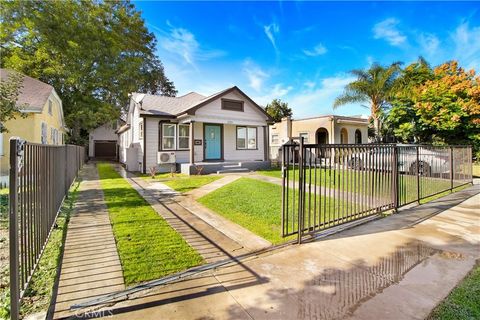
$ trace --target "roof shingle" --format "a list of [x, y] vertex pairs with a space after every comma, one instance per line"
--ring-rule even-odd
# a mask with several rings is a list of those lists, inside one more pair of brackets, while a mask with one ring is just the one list
[[[41, 111], [46, 103], [53, 89], [52, 86], [41, 81], [28, 76], [24, 76], [22, 86], [17, 102], [17, 105], [28, 105], [28, 110], [35, 111]], [[5, 81], [8, 77], [12, 70], [6, 69], [0, 69], [0, 75], [1, 81]]]

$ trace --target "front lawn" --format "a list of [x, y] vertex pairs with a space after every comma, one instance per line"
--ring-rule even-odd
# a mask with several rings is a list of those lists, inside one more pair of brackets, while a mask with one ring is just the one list
[[[221, 215], [251, 231], [274, 244], [283, 242], [292, 238], [281, 238], [282, 228], [281, 222], [282, 218], [281, 204], [282, 202], [282, 187], [278, 185], [250, 178], [241, 178], [198, 199], [199, 202]], [[330, 220], [340, 213], [339, 208], [347, 208], [347, 203], [343, 201], [335, 201], [331, 198], [325, 197], [321, 197], [322, 208], [326, 209], [322, 218], [316, 217], [317, 221]], [[296, 217], [292, 198], [290, 197], [289, 206], [289, 212], [294, 214], [290, 218], [292, 222]], [[309, 219], [313, 224], [314, 219], [313, 206], [310, 206], [311, 215], [306, 214], [305, 218], [306, 224]], [[320, 197], [317, 197], [317, 203], [320, 203]], [[311, 197], [313, 202], [313, 194]]]
[[[319, 168], [307, 168], [305, 178], [306, 184], [312, 184], [338, 190], [351, 192], [368, 195], [372, 195], [375, 197], [387, 198], [391, 197], [392, 184], [391, 175], [387, 172], [354, 170], [350, 169], [345, 170], [341, 169]], [[406, 203], [416, 200], [417, 194], [417, 177], [409, 174], [399, 174], [399, 202]], [[450, 179], [445, 179], [433, 177], [420, 177], [420, 196], [423, 198], [441, 191], [450, 189], [451, 184]], [[273, 169], [256, 171], [258, 173], [267, 176], [282, 179], [282, 174], [281, 169], [277, 168]], [[289, 181], [299, 181], [299, 176], [298, 166], [294, 169], [288, 169], [288, 177]], [[455, 181], [454, 186], [459, 185], [458, 181]], [[424, 198], [421, 203], [427, 202]]]
[[110, 216], [110, 220], [112, 225], [122, 266], [125, 283], [129, 285], [158, 278], [193, 267], [202, 263], [203, 259], [160, 215], [132, 188], [126, 180], [119, 175], [110, 164], [98, 164], [97, 166], [104, 195]]
[[219, 175], [192, 175], [174, 174], [173, 177], [171, 173], [162, 173], [156, 175], [153, 179], [149, 176], [143, 177], [147, 180], [152, 181], [157, 181], [161, 182], [165, 184], [171, 188], [179, 192], [184, 193], [200, 187], [204, 185], [209, 184], [223, 177]]
[[455, 320], [480, 319], [480, 265], [477, 265], [456, 288], [454, 288], [447, 298], [434, 309], [427, 319], [432, 320]]

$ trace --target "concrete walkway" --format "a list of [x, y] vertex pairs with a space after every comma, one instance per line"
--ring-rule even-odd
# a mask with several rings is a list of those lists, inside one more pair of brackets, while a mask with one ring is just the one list
[[69, 310], [71, 305], [102, 295], [125, 289], [121, 266], [111, 225], [101, 189], [95, 164], [86, 164], [79, 174], [82, 181], [80, 185], [74, 212], [71, 217], [68, 226], [64, 251], [59, 280], [58, 291], [55, 297], [54, 318], [63, 318], [75, 315], [74, 311]]
[[472, 268], [480, 255], [480, 186], [475, 186], [421, 206], [404, 210], [393, 216], [371, 222], [317, 241], [291, 246], [261, 254], [232, 265], [207, 272], [193, 278], [131, 295], [129, 299], [104, 308], [103, 314], [121, 319], [337, 319], [341, 318], [362, 319], [424, 319], [429, 313]]

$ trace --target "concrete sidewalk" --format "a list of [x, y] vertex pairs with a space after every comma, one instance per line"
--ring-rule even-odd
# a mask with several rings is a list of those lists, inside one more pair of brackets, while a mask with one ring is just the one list
[[364, 319], [424, 319], [429, 313], [472, 268], [480, 255], [480, 186], [474, 186], [425, 205], [403, 211], [395, 215], [353, 228], [323, 239], [299, 245], [293, 245], [256, 256], [233, 265], [208, 272], [193, 278], [131, 295], [129, 299], [104, 308], [101, 314], [126, 319], [336, 319], [341, 318]]
[[75, 311], [70, 309], [71, 305], [99, 296], [125, 289], [122, 270], [110, 221], [99, 180], [95, 164], [87, 163], [80, 172], [81, 182], [78, 193], [78, 197], [75, 203], [75, 210], [70, 219], [68, 226], [63, 258], [61, 266], [58, 289], [55, 298], [54, 318], [65, 318], [75, 315]]

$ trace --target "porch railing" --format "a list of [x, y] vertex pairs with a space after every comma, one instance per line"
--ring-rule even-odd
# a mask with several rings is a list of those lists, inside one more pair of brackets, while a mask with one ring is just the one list
[[304, 144], [302, 138], [299, 143], [292, 141], [282, 146], [282, 233], [284, 237], [297, 234], [300, 242], [302, 235], [319, 231], [374, 215], [410, 204], [472, 182], [472, 150], [470, 146], [446, 146], [379, 144]]
[[9, 224], [11, 314], [12, 319], [18, 319], [20, 302], [37, 266], [54, 225], [63, 201], [85, 159], [85, 152], [84, 147], [69, 145], [58, 146], [29, 143], [19, 139], [11, 139], [10, 144], [10, 172], [9, 199], [10, 205]]

